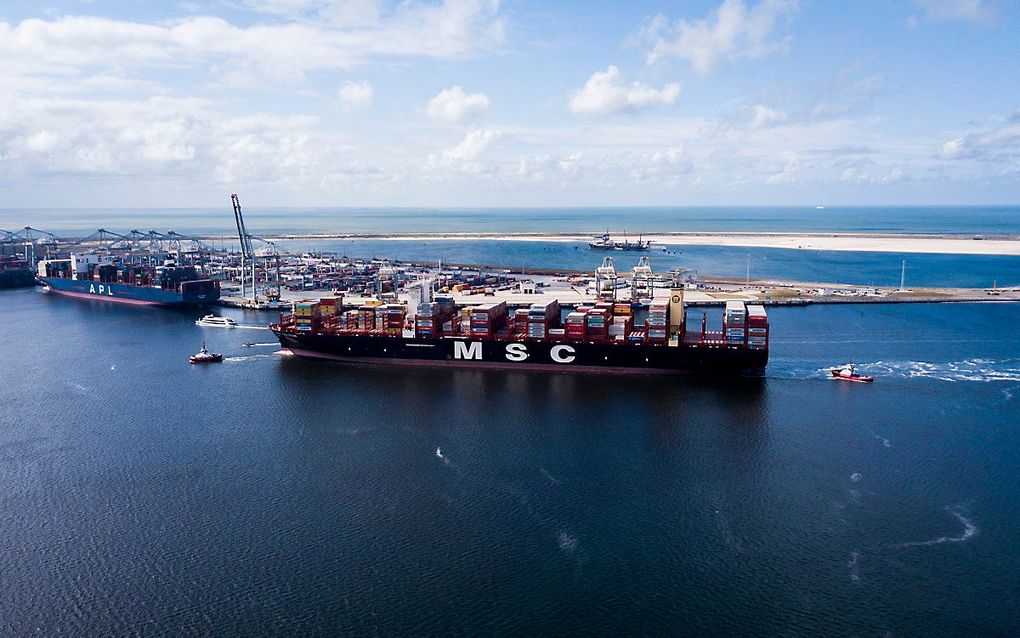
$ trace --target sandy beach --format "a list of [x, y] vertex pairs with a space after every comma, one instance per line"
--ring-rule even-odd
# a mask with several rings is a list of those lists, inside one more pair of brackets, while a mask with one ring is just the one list
[[[658, 245], [681, 246], [685, 245], [751, 247], [805, 250], [991, 255], [1020, 256], [1020, 237], [990, 237], [949, 235], [794, 233], [677, 233], [649, 233], [641, 237]], [[357, 239], [423, 241], [510, 241], [587, 242], [592, 238], [590, 234], [490, 233], [442, 233], [438, 234], [302, 234], [286, 235], [273, 239]]]

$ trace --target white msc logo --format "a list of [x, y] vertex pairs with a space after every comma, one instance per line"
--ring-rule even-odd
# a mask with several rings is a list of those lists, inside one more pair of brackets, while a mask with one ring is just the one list
[[[455, 341], [454, 346], [454, 359], [483, 360], [482, 342], [473, 342]], [[560, 363], [572, 363], [576, 357], [574, 347], [567, 345], [557, 345], [550, 349], [550, 357], [553, 362]], [[526, 343], [510, 343], [505, 346], [505, 356], [507, 360], [514, 362], [522, 362], [528, 359], [530, 355], [527, 350]]]
[[97, 294], [102, 295], [113, 296], [112, 287], [105, 286], [102, 284], [98, 284], [98, 292], [96, 284], [90, 284], [89, 289], [89, 294]]
[[454, 342], [454, 359], [467, 359], [482, 360], [482, 346], [481, 342], [476, 342], [468, 343], [461, 341]]

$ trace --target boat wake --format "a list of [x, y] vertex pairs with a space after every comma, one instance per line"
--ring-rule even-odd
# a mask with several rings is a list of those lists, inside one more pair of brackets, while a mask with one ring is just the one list
[[[950, 382], [1013, 382], [1020, 381], [1020, 359], [998, 359], [972, 358], [959, 361], [943, 362], [934, 362], [907, 360], [903, 361], [893, 361], [855, 362], [856, 371], [862, 375], [875, 376], [878, 381], [889, 378], [912, 379], [932, 379]], [[817, 368], [795, 364], [786, 365], [777, 361], [770, 369], [767, 376], [776, 379], [831, 378], [831, 367]]]
[[450, 466], [450, 461], [442, 454], [441, 448], [437, 447], [435, 451], [436, 457], [442, 461], [445, 465]]
[[225, 357], [223, 361], [234, 363], [273, 358], [275, 354], [254, 354], [252, 355], [248, 355]]
[[902, 548], [931, 546], [946, 543], [957, 543], [964, 542], [977, 535], [980, 531], [974, 523], [963, 515], [960, 511], [947, 507], [946, 510], [956, 518], [964, 527], [963, 532], [958, 536], [941, 536], [937, 538], [926, 541], [920, 541], [901, 543], [894, 546], [897, 549]]
[[559, 485], [561, 482], [547, 471], [545, 468], [539, 468], [541, 474], [551, 483], [554, 485]]
[[866, 365], [869, 374], [904, 377], [905, 378], [931, 378], [949, 382], [968, 381], [984, 382], [1003, 381], [1020, 381], [1020, 360], [1012, 359], [998, 361], [990, 359], [973, 358], [955, 362], [936, 363], [921, 361], [891, 362], [879, 361]]
[[859, 551], [853, 551], [850, 556], [850, 558], [847, 563], [849, 572], [850, 580], [853, 582], [860, 582], [860, 569], [859, 565], [860, 553]]
[[565, 552], [570, 553], [574, 552], [578, 546], [578, 539], [572, 535], [568, 534], [566, 530], [561, 529], [557, 535], [557, 542], [560, 549]]

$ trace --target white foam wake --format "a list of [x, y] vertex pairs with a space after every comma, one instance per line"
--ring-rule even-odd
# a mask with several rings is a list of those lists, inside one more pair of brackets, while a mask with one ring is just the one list
[[859, 565], [860, 553], [859, 551], [853, 551], [850, 556], [850, 558], [847, 563], [848, 567], [850, 580], [853, 582], [860, 582], [860, 569]]
[[897, 548], [916, 547], [931, 546], [946, 543], [955, 543], [964, 542], [977, 535], [980, 531], [977, 526], [960, 512], [946, 507], [947, 511], [955, 517], [964, 527], [963, 532], [958, 536], [941, 536], [937, 538], [925, 541], [919, 541], [902, 543], [895, 546]]
[[255, 360], [272, 358], [275, 355], [271, 354], [256, 354], [252, 355], [235, 356], [225, 357], [224, 361], [234, 363], [238, 362], [251, 361]]
[[[1020, 360], [1016, 359], [997, 360], [980, 358], [973, 358], [959, 361], [941, 362], [915, 361], [896, 361], [854, 362], [859, 374], [874, 376], [878, 378], [933, 379], [949, 382], [1013, 382], [1020, 381]], [[777, 370], [771, 370], [769, 376], [784, 378], [802, 378], [806, 376], [820, 378], [827, 378], [831, 376], [830, 367], [812, 369], [808, 372], [794, 365], [784, 369], [780, 363]]]

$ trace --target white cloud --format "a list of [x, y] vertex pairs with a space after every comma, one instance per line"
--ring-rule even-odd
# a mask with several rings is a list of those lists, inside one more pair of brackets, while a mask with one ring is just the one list
[[992, 161], [1016, 164], [1020, 163], [1020, 125], [1015, 116], [1008, 119], [1005, 123], [987, 130], [972, 133], [946, 141], [942, 144], [938, 154], [940, 158], [952, 160], [969, 159]]
[[781, 123], [787, 120], [787, 113], [759, 104], [753, 107], [750, 114], [750, 126], [752, 130], [757, 130], [770, 127]]
[[0, 183], [13, 175], [29, 174], [37, 184], [52, 177], [65, 181], [77, 176], [141, 177], [150, 180], [179, 180], [185, 190], [197, 187], [223, 188], [229, 185], [261, 183], [293, 187], [319, 185], [326, 179], [350, 170], [369, 172], [363, 160], [344, 144], [341, 136], [315, 131], [318, 123], [315, 117], [262, 114], [234, 116], [222, 112], [216, 104], [207, 100], [156, 97], [138, 101], [47, 98], [0, 101]]
[[489, 149], [491, 145], [502, 137], [502, 131], [497, 129], [477, 129], [468, 133], [461, 142], [451, 149], [438, 154], [431, 154], [428, 158], [428, 164], [430, 168], [451, 167], [467, 172], [482, 172], [484, 168], [477, 160]]
[[583, 152], [574, 152], [558, 160], [558, 164], [561, 170], [564, 174], [572, 176], [577, 174], [579, 169], [580, 163], [583, 157]]
[[839, 118], [869, 110], [876, 95], [880, 95], [885, 85], [885, 76], [881, 73], [868, 73], [863, 65], [854, 64], [841, 69], [834, 79], [822, 92], [810, 112], [811, 116], [818, 119]]
[[673, 146], [665, 150], [642, 154], [630, 171], [630, 176], [635, 183], [660, 183], [666, 185], [675, 185], [679, 183], [681, 176], [689, 174], [693, 171], [694, 166], [683, 146]]
[[459, 58], [498, 46], [503, 40], [503, 20], [498, 14], [498, 4], [484, 0], [450, 0], [437, 4], [401, 3], [385, 15], [344, 22], [297, 19], [291, 14], [312, 3], [282, 1], [261, 4], [264, 11], [279, 15], [275, 20], [240, 26], [218, 17], [196, 15], [164, 22], [147, 23], [89, 16], [65, 16], [49, 20], [33, 18], [14, 24], [0, 20], [0, 56], [5, 62], [4, 75], [43, 73], [65, 76], [81, 75], [94, 70], [116, 69], [123, 73], [154, 67], [169, 69], [196, 68], [250, 73], [272, 80], [303, 77], [305, 73], [317, 70], [351, 69], [371, 59], [404, 56], [423, 56], [435, 58]]
[[772, 36], [779, 19], [796, 11], [797, 0], [762, 0], [756, 5], [749, 7], [741, 0], [724, 0], [710, 17], [694, 21], [678, 20], [671, 26], [665, 17], [660, 15], [651, 22], [644, 33], [652, 40], [652, 47], [647, 56], [648, 63], [671, 57], [687, 60], [698, 74], [707, 74], [722, 63], [745, 59], [755, 59], [786, 49], [787, 40], [774, 40]]
[[371, 105], [374, 97], [374, 92], [372, 86], [367, 82], [358, 83], [350, 81], [345, 81], [339, 90], [338, 95], [341, 105], [344, 110], [353, 110], [366, 107]]
[[434, 120], [447, 123], [463, 124], [478, 118], [488, 110], [491, 103], [489, 97], [482, 93], [468, 94], [459, 85], [441, 91], [429, 101], [426, 110], [427, 115]]
[[591, 76], [583, 87], [572, 95], [569, 104], [570, 110], [575, 113], [590, 115], [605, 115], [628, 111], [634, 111], [652, 107], [674, 105], [677, 101], [681, 91], [680, 85], [676, 83], [668, 84], [658, 89], [637, 81], [627, 84], [622, 83], [620, 71], [616, 66], [611, 65], [604, 71], [598, 71]]
[[922, 9], [923, 13], [921, 17], [914, 15], [908, 17], [907, 24], [912, 28], [918, 26], [922, 18], [933, 21], [959, 21], [980, 24], [987, 24], [995, 21], [997, 17], [997, 12], [981, 0], [914, 0], [914, 3]]

